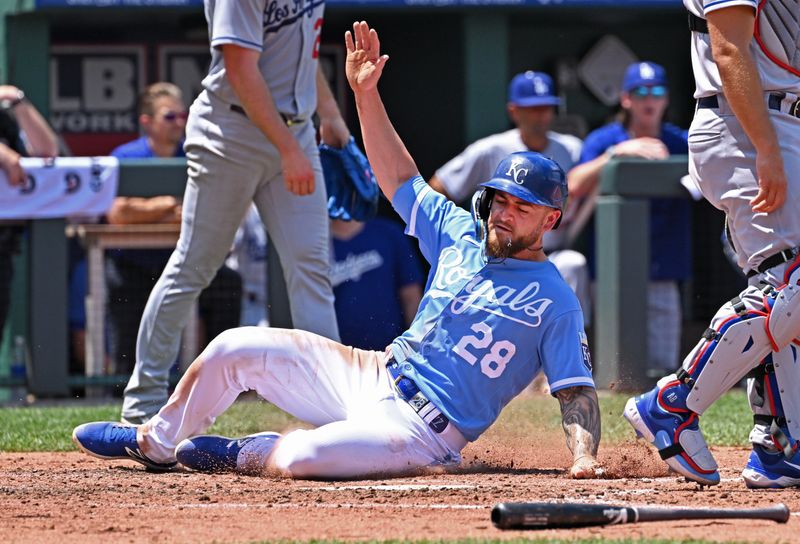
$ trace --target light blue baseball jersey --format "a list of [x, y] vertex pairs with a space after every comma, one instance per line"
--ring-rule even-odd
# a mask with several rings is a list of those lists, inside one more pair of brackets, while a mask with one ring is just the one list
[[422, 178], [416, 177], [402, 185], [394, 195], [393, 206], [407, 224], [406, 233], [419, 239], [421, 251], [432, 267], [418, 313], [410, 328], [392, 343], [391, 348], [403, 374], [414, 380], [422, 392], [443, 412], [468, 440], [473, 441], [495, 421], [503, 407], [529, 384], [540, 369], [544, 370], [553, 393], [568, 386], [594, 386], [581, 308], [574, 294], [552, 263], [511, 259], [487, 261], [471, 215], [431, 189]]
[[278, 111], [287, 115], [309, 118], [316, 109], [316, 75], [325, 0], [205, 0], [205, 15], [208, 22], [212, 58], [209, 72], [202, 84], [205, 89], [227, 103], [240, 105], [239, 99], [225, 76], [225, 68], [220, 45], [233, 44], [260, 52], [258, 67], [269, 88]]

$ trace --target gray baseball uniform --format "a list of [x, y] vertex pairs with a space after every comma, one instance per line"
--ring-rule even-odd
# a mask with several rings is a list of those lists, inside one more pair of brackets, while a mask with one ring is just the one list
[[[788, 263], [780, 263], [757, 274], [762, 263], [782, 250], [793, 250], [800, 245], [800, 118], [791, 109], [800, 94], [800, 75], [771, 61], [754, 38], [750, 48], [757, 67], [765, 96], [752, 97], [753, 101], [761, 100], [765, 103], [781, 149], [787, 181], [786, 201], [780, 209], [769, 213], [755, 213], [749, 203], [758, 193], [758, 185], [755, 148], [724, 97], [718, 68], [712, 57], [709, 35], [701, 31], [692, 34], [692, 62], [697, 88], [694, 96], [700, 100], [689, 133], [690, 173], [709, 202], [726, 213], [731, 239], [740, 266], [746, 272], [752, 271], [750, 282], [754, 286], [763, 281], [777, 287], [785, 283], [784, 273]], [[734, 6], [748, 6], [756, 10], [758, 6], [757, 0], [684, 0], [687, 10], [703, 20], [709, 12]], [[774, 446], [766, 425], [758, 424], [750, 435], [751, 441], [768, 447]], [[755, 413], [773, 415], [769, 403], [765, 406], [760, 396], [754, 397], [751, 383], [751, 405]], [[775, 33], [768, 29], [769, 21], [761, 21], [763, 36]], [[800, 33], [796, 16], [793, 20], [795, 35]], [[794, 54], [789, 50], [788, 57], [798, 59], [796, 44]], [[789, 30], [791, 25], [784, 21], [781, 26]]]
[[[751, 52], [756, 62], [765, 96], [752, 98], [770, 103], [770, 94], [785, 93], [785, 98], [776, 105], [778, 109], [769, 109], [770, 117], [781, 145], [788, 185], [786, 201], [782, 208], [769, 214], [753, 212], [749, 202], [758, 192], [755, 163], [755, 149], [724, 98], [718, 69], [712, 57], [709, 37], [707, 33], [694, 32], [692, 38], [692, 62], [696, 84], [695, 98], [717, 97], [719, 108], [698, 108], [689, 131], [690, 173], [708, 200], [727, 215], [738, 263], [746, 271], [753, 270], [766, 258], [781, 250], [800, 246], [800, 119], [788, 113], [788, 108], [800, 96], [800, 77], [770, 60], [754, 40], [751, 46]], [[686, 9], [703, 19], [708, 12], [737, 5], [757, 7], [757, 0], [685, 0]]]
[[[144, 310], [137, 341], [136, 365], [126, 389], [122, 415], [126, 421], [138, 421], [154, 415], [167, 399], [168, 372], [179, 351], [180, 332], [186, 323], [194, 300], [224, 261], [238, 226], [253, 201], [281, 258], [288, 289], [294, 326], [337, 340], [338, 333], [329, 278], [329, 238], [325, 191], [311, 117], [316, 107], [316, 78], [318, 49], [325, 1], [321, 0], [205, 0], [205, 13], [209, 28], [212, 62], [208, 76], [203, 81], [204, 89], [190, 108], [185, 147], [188, 163], [188, 181], [183, 203], [183, 215], [180, 239]], [[227, 78], [221, 47], [229, 43], [260, 52], [258, 67], [283, 118], [298, 120], [289, 127], [311, 162], [315, 172], [315, 192], [310, 196], [296, 196], [288, 191], [283, 180], [280, 154], [263, 133], [247, 118]]]

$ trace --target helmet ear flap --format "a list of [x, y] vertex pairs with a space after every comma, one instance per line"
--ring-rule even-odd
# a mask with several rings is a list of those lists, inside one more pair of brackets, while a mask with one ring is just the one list
[[478, 217], [483, 221], [488, 221], [490, 213], [491, 204], [493, 199], [495, 190], [490, 188], [483, 188], [479, 194], [477, 200], [477, 209]]

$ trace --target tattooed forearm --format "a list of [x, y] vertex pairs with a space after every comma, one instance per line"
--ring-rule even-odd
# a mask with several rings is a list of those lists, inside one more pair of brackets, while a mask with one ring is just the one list
[[560, 403], [562, 415], [562, 425], [566, 435], [567, 445], [576, 460], [584, 456], [596, 457], [600, 439], [600, 432], [601, 426], [599, 408], [596, 392], [593, 388], [585, 387], [572, 387], [560, 390], [555, 393]]

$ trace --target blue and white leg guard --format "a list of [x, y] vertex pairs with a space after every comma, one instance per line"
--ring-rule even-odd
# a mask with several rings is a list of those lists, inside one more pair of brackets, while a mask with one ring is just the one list
[[749, 438], [752, 443], [774, 451], [782, 452], [789, 460], [796, 455], [800, 446], [794, 437], [798, 437], [797, 407], [800, 384], [798, 380], [800, 372], [800, 350], [793, 343], [779, 351], [767, 356], [760, 366], [749, 373], [748, 392], [751, 407], [754, 413], [754, 426]]
[[[754, 415], [754, 427], [750, 435], [750, 441], [771, 451], [781, 451], [787, 458], [791, 458], [798, 450], [797, 441], [792, 437], [800, 437], [800, 372], [798, 340], [794, 339], [789, 345], [767, 356], [758, 367], [754, 368], [748, 375], [748, 394]], [[796, 258], [793, 262], [787, 262], [783, 268], [775, 267], [757, 277], [763, 282], [780, 283], [797, 288], [800, 278], [800, 258]], [[787, 288], [781, 287], [781, 292]]]
[[688, 409], [700, 415], [727, 390], [745, 377], [749, 371], [773, 351], [778, 352], [793, 342], [800, 334], [800, 286], [787, 285], [778, 289], [768, 286], [761, 289], [751, 286], [744, 290], [740, 295], [724, 305], [712, 320], [711, 327], [705, 332], [701, 341], [689, 355], [677, 375], [678, 379], [691, 389], [686, 404]]
[[800, 289], [795, 284], [780, 289], [749, 287], [719, 310], [698, 344], [687, 357], [679, 372], [661, 379], [654, 390], [630, 401], [626, 407], [625, 416], [638, 432], [650, 440], [670, 467], [689, 478], [704, 484], [719, 483], [719, 477], [716, 464], [699, 429], [698, 417], [725, 392], [745, 377], [750, 370], [775, 349], [786, 348], [800, 333]]

